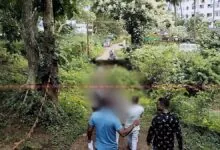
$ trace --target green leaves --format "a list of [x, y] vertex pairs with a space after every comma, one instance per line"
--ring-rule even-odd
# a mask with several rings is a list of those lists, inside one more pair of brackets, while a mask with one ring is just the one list
[[165, 45], [153, 46], [148, 45], [131, 53], [131, 59], [132, 63], [136, 69], [140, 71], [145, 77], [144, 81], [150, 80], [154, 77], [155, 83], [164, 83], [187, 84], [220, 84], [220, 76], [219, 72], [220, 64], [219, 66], [220, 55], [217, 53], [212, 53], [212, 51], [208, 52], [209, 50], [204, 51], [200, 52], [183, 52], [178, 49], [177, 45], [173, 45], [167, 46]]
[[159, 16], [158, 10], [162, 9], [161, 8], [157, 8], [157, 6], [156, 2], [142, 0], [144, 1], [132, 1], [122, 0], [118, 1], [110, 0], [103, 0], [101, 1], [96, 1], [94, 4], [94, 11], [98, 14], [106, 14], [117, 20], [123, 19], [125, 22], [125, 28], [127, 32], [131, 35], [131, 42], [132, 44], [141, 45], [143, 41], [143, 37], [145, 32], [145, 29], [148, 29], [156, 25], [155, 16]]

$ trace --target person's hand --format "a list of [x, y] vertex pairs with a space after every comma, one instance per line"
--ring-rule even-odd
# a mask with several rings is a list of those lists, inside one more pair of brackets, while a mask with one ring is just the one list
[[90, 141], [88, 144], [88, 150], [93, 150], [93, 141]]
[[140, 125], [140, 121], [139, 120], [135, 120], [133, 123], [133, 125], [137, 126]]

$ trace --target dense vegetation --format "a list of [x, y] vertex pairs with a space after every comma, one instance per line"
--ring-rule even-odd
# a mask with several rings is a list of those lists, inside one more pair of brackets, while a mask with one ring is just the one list
[[[125, 86], [125, 92], [128, 96], [137, 95], [141, 96], [141, 103], [146, 109], [143, 121], [149, 124], [151, 119], [155, 112], [155, 103], [158, 98], [167, 94], [171, 95], [172, 111], [180, 117], [183, 130], [185, 146], [187, 150], [220, 150], [220, 113], [219, 90], [220, 78], [220, 36], [217, 32], [209, 30], [208, 24], [203, 22], [198, 16], [188, 21], [178, 20], [164, 10], [164, 1], [138, 1], [122, 0], [118, 1], [106, 0], [92, 2], [88, 0], [76, 1], [45, 0], [55, 8], [49, 10], [45, 10], [43, 1], [26, 1], [22, 4], [13, 0], [8, 1], [2, 0], [0, 4], [0, 11], [4, 14], [0, 16], [0, 31], [1, 35], [0, 44], [0, 100], [0, 149], [11, 149], [16, 143], [24, 138], [25, 142], [18, 146], [22, 149], [69, 149], [74, 140], [85, 131], [91, 110], [85, 91], [85, 85], [90, 84], [90, 78], [97, 67], [91, 63], [92, 58], [100, 56], [103, 52], [102, 41], [110, 34], [114, 36], [112, 43], [117, 43], [124, 39], [131, 43], [126, 49], [117, 52], [118, 56], [130, 62], [131, 70], [116, 66], [112, 66], [108, 71], [108, 80], [111, 84]], [[76, 19], [83, 23], [94, 23], [94, 33], [89, 36], [89, 50], [87, 43], [87, 36], [83, 34], [77, 34], [72, 27], [65, 24], [66, 19]], [[190, 41], [200, 45], [200, 50], [187, 52], [181, 51], [178, 42]], [[144, 41], [144, 38], [154, 36], [164, 39], [157, 33], [161, 31], [168, 31], [167, 41]], [[37, 25], [40, 19], [45, 21], [45, 31], [37, 31]], [[31, 128], [35, 130], [28, 139], [26, 135]], [[179, 40], [177, 43], [171, 42], [174, 36], [178, 36]], [[87, 5], [92, 6], [90, 12], [84, 9]], [[39, 85], [52, 87], [47, 90]], [[27, 17], [33, 17], [30, 21]], [[31, 10], [28, 6], [35, 8]]]

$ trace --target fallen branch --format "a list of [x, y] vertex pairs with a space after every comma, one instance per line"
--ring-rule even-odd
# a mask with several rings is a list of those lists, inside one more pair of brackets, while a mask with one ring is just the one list
[[23, 101], [23, 105], [25, 103], [28, 96], [27, 96], [29, 92], [29, 90], [27, 90]]
[[[11, 149], [16, 150], [18, 150], [18, 147], [23, 143], [30, 138], [31, 138], [31, 136], [34, 131], [34, 130], [36, 127], [39, 121], [39, 116], [40, 116], [43, 109], [43, 107], [45, 103], [45, 101], [47, 94], [48, 86], [49, 88], [50, 77], [49, 77], [47, 86], [45, 91], [44, 96], [41, 100], [41, 106], [37, 116], [34, 123], [28, 133], [25, 138], [24, 138], [18, 142], [16, 142], [14, 143], [14, 147]], [[27, 93], [26, 94], [27, 96]]]

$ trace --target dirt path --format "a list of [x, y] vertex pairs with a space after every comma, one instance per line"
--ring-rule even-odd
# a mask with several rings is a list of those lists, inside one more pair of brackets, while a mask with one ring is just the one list
[[[142, 124], [141, 130], [139, 136], [138, 150], [146, 150], [146, 139], [148, 126], [149, 126], [147, 122], [144, 122], [145, 119], [146, 121], [146, 117], [143, 121], [143, 126]], [[86, 133], [82, 135], [78, 137], [78, 138], [72, 145], [70, 150], [88, 150], [87, 145], [87, 138]], [[119, 44], [114, 44], [110, 47], [106, 47], [104, 52], [101, 56], [96, 59], [99, 60], [107, 60], [109, 57], [109, 53], [112, 49], [114, 52], [123, 48], [124, 47], [120, 46], [120, 42]], [[120, 136], [119, 146], [119, 150], [127, 150], [127, 140], [125, 136], [125, 138], [121, 137]], [[93, 137], [93, 142], [95, 138], [96, 137]]]
[[[146, 150], [147, 147], [146, 142], [147, 131], [149, 127], [151, 122], [152, 116], [150, 116], [146, 114], [144, 114], [143, 118], [141, 120], [141, 128], [139, 136], [138, 149], [139, 150]], [[87, 145], [87, 138], [86, 134], [84, 134], [80, 136], [73, 144], [70, 150], [88, 150]], [[124, 138], [120, 137], [119, 148], [119, 150], [128, 150], [126, 149], [127, 145], [127, 141], [126, 137]], [[96, 137], [93, 137], [93, 142], [95, 138]]]
[[97, 60], [108, 60], [110, 51], [113, 50], [113, 52], [114, 52], [123, 48], [124, 47], [120, 45], [123, 43], [117, 43], [119, 44], [114, 44], [109, 47], [105, 47], [104, 49], [104, 53], [99, 57], [98, 56]]
[[[86, 134], [84, 134], [78, 138], [73, 144], [71, 148], [71, 150], [88, 150], [87, 145], [87, 138]], [[139, 136], [138, 149], [139, 150], [146, 150], [146, 135], [147, 131], [143, 129], [140, 132]], [[127, 143], [126, 141], [126, 137], [124, 138], [121, 137], [120, 139], [119, 146], [119, 150], [127, 150], [126, 147]], [[146, 130], [146, 127], [145, 128]]]

